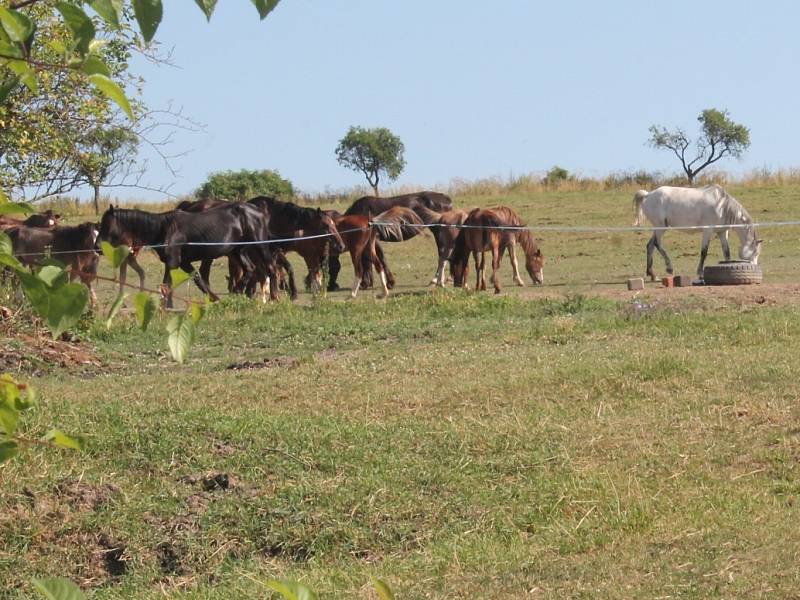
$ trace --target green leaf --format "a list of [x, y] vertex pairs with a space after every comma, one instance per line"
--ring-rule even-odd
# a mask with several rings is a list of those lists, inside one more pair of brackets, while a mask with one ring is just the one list
[[110, 78], [111, 72], [105, 63], [97, 55], [91, 54], [82, 62], [81, 69], [85, 74], [90, 75], [96, 74], [103, 75]]
[[183, 269], [177, 268], [175, 269], [171, 269], [170, 273], [171, 277], [171, 289], [173, 290], [177, 288], [182, 284], [188, 280], [193, 277], [194, 273], [186, 273]]
[[36, 276], [50, 287], [53, 288], [58, 288], [69, 282], [69, 276], [63, 267], [52, 264], [49, 264], [42, 267], [36, 274]]
[[387, 584], [383, 581], [375, 577], [371, 577], [372, 583], [380, 600], [394, 600], [394, 595], [392, 591]]
[[215, 7], [217, 0], [195, 0], [196, 4], [200, 7], [209, 21], [211, 17]]
[[41, 439], [50, 442], [59, 447], [81, 451], [85, 448], [85, 439], [81, 436], [70, 436], [57, 429], [52, 429]]
[[205, 306], [197, 302], [193, 302], [190, 309], [190, 313], [192, 320], [195, 325], [201, 320], [205, 313]]
[[110, 308], [107, 316], [105, 324], [107, 329], [110, 329], [114, 318], [115, 318], [122, 306], [127, 295], [125, 294], [119, 294]]
[[18, 422], [18, 412], [14, 406], [6, 401], [0, 401], [0, 426], [5, 432], [8, 437], [13, 436], [16, 430]]
[[310, 588], [298, 582], [289, 580], [270, 580], [266, 582], [266, 586], [280, 594], [286, 600], [316, 600], [317, 596]]
[[172, 357], [177, 363], [183, 363], [194, 340], [195, 330], [194, 322], [188, 313], [183, 313], [172, 318], [167, 325], [168, 337], [168, 343]]
[[32, 274], [25, 271], [19, 271], [18, 276], [22, 284], [23, 292], [35, 311], [45, 320], [49, 312], [50, 300], [50, 296], [48, 288], [44, 281]]
[[27, 215], [32, 214], [36, 212], [35, 208], [31, 204], [24, 202], [15, 203], [13, 202], [4, 202], [0, 201], [0, 215], [18, 214]]
[[0, 441], [0, 463], [8, 460], [14, 457], [18, 452], [18, 443], [14, 441]]
[[98, 89], [121, 108], [131, 120], [134, 120], [133, 112], [122, 88], [110, 78], [101, 74], [91, 74], [88, 78]]
[[136, 19], [139, 24], [141, 32], [145, 42], [148, 43], [152, 40], [162, 19], [163, 13], [163, 9], [161, 0], [132, 0], [132, 2]]
[[92, 0], [89, 3], [93, 10], [109, 25], [114, 29], [118, 29], [120, 26], [120, 15], [122, 14], [123, 6], [122, 0]]
[[88, 53], [90, 42], [95, 38], [95, 27], [90, 17], [78, 6], [63, 1], [56, 4], [56, 8], [61, 14], [65, 23], [72, 33], [77, 42], [76, 46], [80, 54], [84, 55]]
[[136, 314], [137, 322], [143, 331], [145, 331], [156, 312], [157, 308], [156, 300], [148, 292], [138, 292], [134, 297], [134, 303]]
[[130, 252], [129, 246], [122, 245], [115, 247], [108, 242], [104, 240], [101, 244], [102, 251], [105, 257], [110, 261], [112, 268], [116, 270], [128, 256]]
[[48, 578], [46, 579], [37, 579], [33, 580], [33, 584], [38, 592], [44, 597], [50, 600], [85, 600], [86, 597], [77, 585], [65, 578]]
[[88, 290], [85, 285], [77, 283], [69, 283], [58, 288], [51, 293], [49, 312], [47, 322], [55, 339], [65, 330], [77, 324], [88, 302]]
[[23, 266], [15, 257], [10, 254], [0, 252], [0, 266], [10, 267], [12, 269], [16, 271], [22, 270]]
[[24, 58], [23, 50], [21, 44], [4, 41], [0, 40], [0, 53], [5, 57], [14, 57], [22, 59]]
[[276, 7], [280, 0], [251, 0], [257, 9], [260, 17], [262, 20]]
[[34, 23], [25, 15], [19, 11], [0, 6], [0, 23], [12, 41], [23, 43], [27, 42], [33, 34], [35, 30]]
[[13, 245], [11, 240], [9, 236], [5, 233], [0, 231], [0, 254], [4, 254], [13, 255]]
[[23, 84], [34, 94], [38, 93], [38, 79], [35, 71], [25, 60], [12, 60], [7, 63], [8, 68], [18, 76], [21, 83]]
[[4, 103], [12, 91], [19, 85], [20, 81], [19, 76], [15, 76], [10, 78], [1, 85], [0, 86], [0, 106]]

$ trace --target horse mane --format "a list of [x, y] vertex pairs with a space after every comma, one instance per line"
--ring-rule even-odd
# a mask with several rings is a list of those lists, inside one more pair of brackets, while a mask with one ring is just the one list
[[116, 208], [113, 212], [114, 217], [119, 223], [121, 228], [136, 238], [136, 241], [146, 244], [155, 241], [162, 241], [166, 225], [170, 223], [174, 215], [174, 211], [169, 211], [162, 213], [153, 213], [137, 209], [122, 209]]
[[722, 199], [722, 223], [726, 225], [747, 224], [746, 231], [747, 239], [755, 240], [757, 236], [755, 228], [753, 224], [753, 219], [743, 205], [720, 186], [716, 184], [712, 184], [706, 188], [714, 189]]

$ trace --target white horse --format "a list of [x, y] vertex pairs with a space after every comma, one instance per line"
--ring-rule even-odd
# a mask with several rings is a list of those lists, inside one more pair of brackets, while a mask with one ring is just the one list
[[[738, 234], [740, 242], [739, 258], [757, 264], [762, 242], [757, 236], [757, 232], [752, 219], [742, 205], [718, 185], [711, 185], [701, 188], [690, 188], [663, 186], [651, 192], [641, 190], [636, 193], [633, 200], [635, 226], [641, 226], [645, 215], [654, 227], [682, 229], [686, 231], [703, 231], [700, 261], [698, 267], [698, 277], [703, 278], [703, 268], [712, 234], [716, 233], [720, 241], [725, 260], [730, 260], [728, 237], [729, 225]], [[667, 273], [673, 274], [672, 262], [660, 242], [666, 230], [656, 229], [647, 244], [647, 273], [654, 281], [653, 262], [653, 249], [657, 249], [665, 260]], [[686, 229], [700, 226], [715, 226], [707, 229]]]

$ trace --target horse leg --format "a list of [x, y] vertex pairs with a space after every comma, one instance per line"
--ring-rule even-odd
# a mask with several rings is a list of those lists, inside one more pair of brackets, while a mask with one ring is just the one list
[[166, 302], [166, 306], [168, 309], [173, 307], [172, 281], [171, 274], [171, 270], [172, 266], [169, 256], [165, 262], [165, 269], [162, 284], [162, 293], [165, 297]]
[[132, 256], [130, 255], [120, 264], [119, 285], [119, 292], [120, 296], [124, 291], [126, 282], [127, 267]]
[[650, 277], [651, 281], [655, 281], [656, 277], [653, 268], [653, 253], [655, 248], [656, 242], [656, 235], [654, 232], [647, 244], [647, 260], [646, 275]]
[[139, 290], [143, 292], [145, 281], [145, 271], [139, 264], [134, 255], [130, 254], [122, 264], [120, 270], [120, 290], [124, 286], [126, 279], [126, 274], [127, 266], [130, 266], [137, 274], [139, 278]]
[[700, 260], [697, 271], [698, 276], [699, 280], [703, 278], [703, 270], [705, 261], [707, 257], [708, 251], [713, 230], [711, 229], [704, 229], [700, 256]]
[[731, 261], [730, 249], [728, 239], [728, 230], [722, 230], [717, 232], [718, 237], [722, 248], [724, 259], [726, 261]]
[[385, 263], [378, 256], [376, 250], [377, 245], [374, 236], [371, 241], [369, 249], [370, 259], [380, 277], [382, 288], [382, 292], [378, 296], [378, 298], [384, 298], [388, 297], [389, 291], [388, 279], [386, 274], [388, 270], [388, 268]]
[[387, 262], [385, 256], [384, 252], [381, 245], [376, 242], [375, 245], [375, 253], [378, 259], [381, 263], [383, 271], [387, 280], [387, 284], [389, 289], [393, 289], [396, 282], [394, 276], [390, 270]]
[[515, 283], [519, 286], [525, 286], [524, 282], [520, 275], [516, 253], [515, 249], [516, 245], [515, 243], [511, 243], [509, 247], [509, 254], [511, 262], [513, 273], [513, 279]]
[[666, 271], [668, 275], [673, 275], [673, 267], [672, 262], [669, 256], [666, 251], [663, 247], [661, 243], [661, 238], [663, 237], [664, 231], [662, 230], [654, 233], [655, 241], [655, 246], [658, 251], [664, 260], [665, 261]]
[[[213, 260], [211, 259], [202, 259], [198, 275], [197, 273], [193, 279], [198, 288], [205, 294], [209, 296], [212, 302], [216, 302], [219, 301], [219, 297], [210, 289], [210, 284], [209, 280], [210, 274], [210, 270]], [[180, 266], [184, 271], [191, 272], [191, 264], [188, 263]]]
[[478, 254], [476, 251], [475, 258], [477, 274], [476, 289], [479, 291], [486, 291], [485, 260], [485, 252], [480, 250], [480, 261], [478, 261]]
[[493, 245], [492, 250], [492, 281], [494, 286], [495, 294], [499, 294], [501, 290], [499, 282], [499, 271], [502, 253], [498, 245]]
[[341, 264], [339, 255], [330, 255], [328, 258], [328, 285], [327, 287], [328, 291], [335, 291], [339, 289], [337, 282], [338, 275], [341, 269]]
[[355, 277], [351, 292], [351, 297], [355, 299], [362, 283], [363, 269], [363, 264], [362, 260], [363, 256], [363, 246], [360, 248], [355, 247], [361, 243], [355, 245], [350, 249], [351, 259], [354, 267]]
[[277, 255], [276, 259], [278, 263], [286, 272], [288, 279], [290, 298], [292, 300], [297, 300], [297, 291], [293, 269], [284, 252], [280, 251]]

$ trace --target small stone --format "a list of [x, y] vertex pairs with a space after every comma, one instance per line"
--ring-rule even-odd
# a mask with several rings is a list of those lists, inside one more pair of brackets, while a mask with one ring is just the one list
[[674, 277], [670, 275], [671, 276], [666, 276], [662, 278], [662, 285], [667, 288], [671, 288], [674, 287]]
[[679, 275], [674, 277], [674, 283], [675, 287], [689, 287], [693, 285], [692, 277], [685, 275]]
[[627, 280], [627, 290], [644, 290], [644, 282], [643, 278], [632, 278]]

